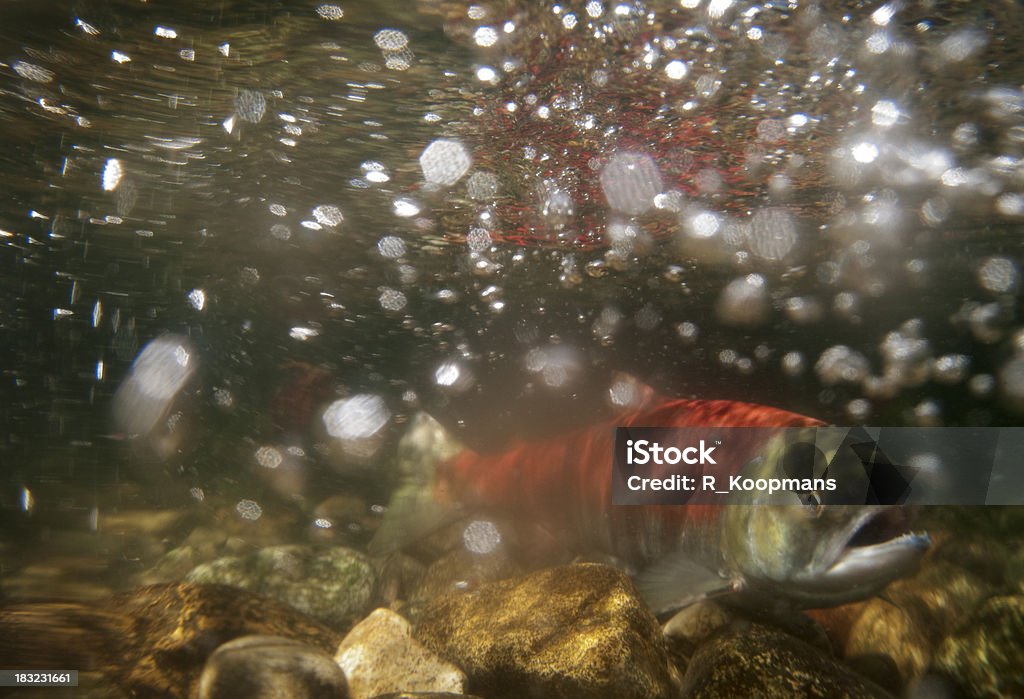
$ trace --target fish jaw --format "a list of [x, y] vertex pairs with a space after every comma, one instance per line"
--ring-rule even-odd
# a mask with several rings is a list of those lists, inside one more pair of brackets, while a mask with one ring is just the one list
[[[880, 506], [839, 506], [763, 505], [747, 507], [748, 515], [737, 519], [743, 525], [727, 535], [727, 541], [739, 545], [732, 561], [750, 590], [762, 590], [799, 608], [829, 607], [863, 599], [877, 593], [890, 583], [913, 572], [930, 546], [928, 534], [907, 532], [910, 514], [905, 508]], [[776, 533], [776, 537], [764, 537], [763, 531]]]
[[855, 513], [827, 546], [823, 546], [808, 566], [793, 576], [793, 583], [804, 593], [832, 604], [841, 604], [870, 596], [878, 592], [891, 582], [913, 572], [931, 545], [928, 534], [904, 531], [910, 520], [906, 508], [866, 506], [860, 508], [849, 506], [841, 509]]
[[[867, 589], [870, 594], [894, 579], [905, 576], [915, 570], [921, 558], [931, 545], [929, 534], [909, 532], [884, 542], [862, 547], [847, 547], [833, 565], [809, 581], [824, 587], [847, 592]], [[879, 571], [884, 571], [885, 575], [880, 578]]]

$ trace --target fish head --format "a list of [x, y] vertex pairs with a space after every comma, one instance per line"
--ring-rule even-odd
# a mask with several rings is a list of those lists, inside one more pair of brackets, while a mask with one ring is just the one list
[[752, 592], [761, 591], [801, 608], [828, 607], [872, 596], [893, 581], [914, 571], [930, 544], [929, 535], [908, 532], [908, 527], [913, 516], [911, 508], [873, 505], [826, 505], [808, 504], [731, 505], [724, 517], [723, 544], [728, 564]]

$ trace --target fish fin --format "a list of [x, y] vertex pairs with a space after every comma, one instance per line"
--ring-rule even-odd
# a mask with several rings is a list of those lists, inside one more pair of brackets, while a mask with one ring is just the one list
[[465, 516], [463, 509], [457, 503], [441, 503], [434, 500], [432, 490], [417, 484], [406, 484], [399, 487], [393, 494], [381, 523], [368, 545], [368, 552], [374, 556], [383, 556], [398, 551], [422, 539]]
[[462, 447], [438, 422], [425, 413], [419, 413], [410, 420], [409, 427], [399, 443], [397, 451], [398, 469], [401, 481], [393, 493], [382, 522], [369, 545], [370, 555], [387, 555], [419, 540], [464, 516], [463, 510], [457, 503], [443, 502], [436, 496], [437, 466], [461, 451]]
[[643, 598], [658, 618], [673, 613], [708, 598], [736, 592], [743, 588], [740, 580], [724, 577], [714, 570], [696, 561], [687, 552], [677, 551], [666, 556], [658, 562], [644, 570], [635, 577], [635, 583]]

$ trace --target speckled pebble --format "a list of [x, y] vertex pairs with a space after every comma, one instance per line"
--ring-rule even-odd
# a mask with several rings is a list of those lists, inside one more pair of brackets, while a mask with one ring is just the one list
[[1024, 595], [991, 597], [961, 626], [944, 641], [936, 652], [933, 666], [936, 671], [950, 678], [970, 697], [1024, 697], [1024, 600]]
[[383, 608], [376, 610], [351, 630], [339, 646], [334, 658], [348, 677], [351, 695], [355, 699], [364, 699], [386, 693], [403, 691], [460, 693], [465, 690], [466, 676], [457, 668], [426, 649], [412, 637], [412, 629], [408, 621], [392, 611]]
[[487, 583], [472, 591], [445, 595], [425, 607], [415, 634], [427, 647], [461, 667], [469, 678], [469, 691], [491, 698], [534, 696], [550, 699], [642, 699], [673, 696], [676, 687], [660, 626], [639, 598], [631, 581], [621, 570], [599, 564], [580, 564], [544, 570], [515, 580]]
[[326, 623], [339, 627], [346, 625], [366, 611], [372, 595], [376, 578], [374, 571], [366, 557], [357, 551], [341, 547], [322, 549], [298, 545], [269, 547], [247, 556], [224, 557], [196, 567], [185, 579], [190, 582], [227, 584], [261, 593], [276, 598]]
[[736, 697], [843, 697], [847, 699], [892, 699], [890, 694], [844, 665], [807, 644], [782, 632], [762, 625], [737, 625], [713, 638], [696, 652], [687, 669], [683, 683], [683, 696], [689, 699], [732, 699]]

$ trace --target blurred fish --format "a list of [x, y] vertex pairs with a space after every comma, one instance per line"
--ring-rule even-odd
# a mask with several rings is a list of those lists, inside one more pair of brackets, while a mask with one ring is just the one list
[[[480, 513], [512, 521], [517, 540], [537, 556], [556, 548], [572, 555], [603, 551], [636, 575], [637, 585], [656, 614], [668, 613], [712, 595], [735, 593], [738, 600], [785, 609], [827, 607], [870, 596], [895, 579], [913, 571], [929, 544], [928, 535], [904, 533], [911, 517], [906, 509], [881, 506], [827, 506], [818, 504], [754, 505], [612, 506], [610, 467], [615, 427], [686, 427], [698, 430], [728, 427], [812, 427], [824, 425], [816, 419], [770, 407], [733, 401], [665, 399], [651, 396], [625, 415], [551, 439], [518, 443], [498, 454], [484, 455], [462, 448], [431, 417], [417, 416], [398, 451], [404, 483], [394, 494], [384, 522], [371, 545], [371, 552], [387, 554], [457, 519]], [[723, 470], [735, 473], [753, 457], [780, 440], [765, 439], [765, 431], [751, 432], [750, 442], [736, 450], [738, 463], [722, 464]]]

